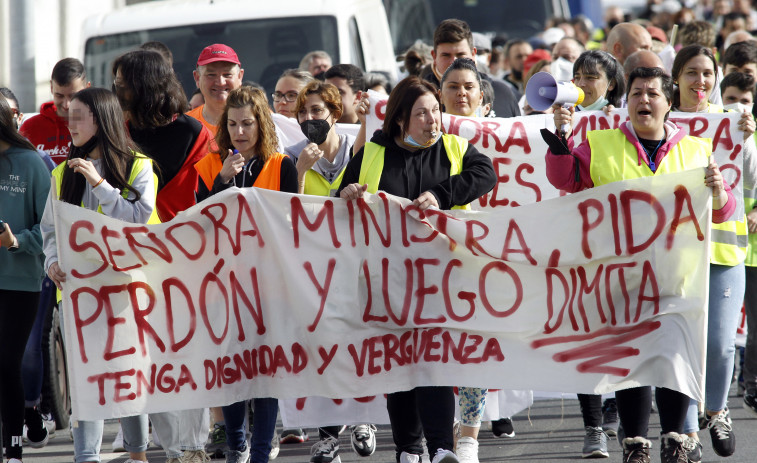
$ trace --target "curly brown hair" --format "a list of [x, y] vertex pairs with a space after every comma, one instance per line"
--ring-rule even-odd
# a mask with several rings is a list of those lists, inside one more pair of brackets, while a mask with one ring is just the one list
[[264, 163], [277, 152], [278, 138], [265, 94], [259, 89], [247, 86], [243, 86], [229, 93], [224, 111], [219, 123], [218, 130], [215, 139], [222, 162], [226, 159], [229, 150], [234, 149], [227, 127], [228, 119], [228, 112], [230, 108], [243, 108], [249, 106], [258, 123], [258, 138], [254, 150]]
[[332, 84], [322, 82], [317, 80], [313, 80], [300, 90], [296, 102], [295, 113], [299, 121], [299, 111], [304, 108], [306, 98], [310, 95], [319, 95], [324, 102], [329, 111], [334, 115], [334, 120], [338, 120], [341, 116], [343, 112], [342, 102], [339, 90]]

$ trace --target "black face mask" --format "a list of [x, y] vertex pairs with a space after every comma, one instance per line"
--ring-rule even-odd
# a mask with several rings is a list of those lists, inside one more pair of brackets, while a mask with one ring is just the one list
[[328, 135], [331, 126], [327, 120], [307, 120], [299, 124], [303, 133], [309, 141], [318, 145], [324, 143]]

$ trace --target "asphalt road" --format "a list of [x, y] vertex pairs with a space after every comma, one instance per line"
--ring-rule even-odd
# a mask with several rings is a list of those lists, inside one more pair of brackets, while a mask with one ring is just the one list
[[[537, 400], [531, 408], [513, 417], [516, 434], [513, 439], [494, 439], [487, 422], [482, 428], [479, 438], [479, 462], [532, 463], [582, 461], [581, 452], [584, 432], [577, 400], [551, 400]], [[737, 451], [731, 458], [719, 458], [711, 449], [708, 431], [699, 432], [705, 448], [703, 462], [757, 463], [757, 416], [743, 409], [741, 398], [736, 396], [733, 387], [729, 401], [737, 442]], [[59, 430], [44, 449], [25, 449], [25, 463], [60, 463], [73, 461], [73, 444], [67, 432]], [[341, 435], [341, 462], [371, 462], [394, 463], [394, 455], [390, 429], [386, 426], [380, 426], [377, 434], [378, 448], [372, 457], [360, 458], [350, 448], [348, 431]], [[275, 463], [308, 463], [312, 441], [301, 444], [283, 445]], [[658, 422], [654, 413], [649, 431], [653, 443], [653, 462], [659, 462]], [[597, 460], [609, 463], [621, 463], [622, 452], [615, 438], [609, 438], [610, 458]], [[108, 449], [117, 431], [117, 422], [107, 422], [103, 448]], [[165, 456], [162, 450], [151, 446], [148, 455], [150, 463], [165, 463]], [[124, 463], [128, 458], [127, 454], [102, 453], [102, 462]], [[224, 460], [212, 460], [220, 463]]]

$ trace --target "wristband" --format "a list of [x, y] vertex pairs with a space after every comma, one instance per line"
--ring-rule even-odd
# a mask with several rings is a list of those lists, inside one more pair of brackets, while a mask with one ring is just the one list
[[101, 178], [93, 187], [93, 189], [98, 187], [99, 186], [103, 183], [104, 179], [102, 176]]

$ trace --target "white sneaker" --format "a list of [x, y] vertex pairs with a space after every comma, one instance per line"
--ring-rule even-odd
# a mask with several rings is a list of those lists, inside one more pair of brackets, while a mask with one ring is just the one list
[[55, 434], [56, 428], [56, 423], [54, 419], [50, 413], [44, 414], [46, 413], [42, 413], [41, 415], [44, 423], [48, 431], [48, 435], [52, 438]]
[[462, 437], [457, 440], [456, 455], [461, 463], [479, 463], [478, 454], [478, 448], [479, 444], [477, 440], [471, 437]]
[[206, 463], [211, 461], [211, 459], [204, 450], [200, 449], [201, 450], [185, 450], [182, 457], [180, 461], [183, 463]]
[[461, 461], [457, 457], [452, 451], [443, 449], [437, 449], [436, 453], [432, 460], [432, 463], [458, 463]]
[[123, 437], [123, 432], [119, 422], [119, 428], [117, 434], [112, 443], [111, 448], [112, 452], [124, 452], [127, 450], [124, 448]]
[[400, 456], [400, 463], [420, 463], [421, 459], [420, 455], [410, 454], [406, 452], [402, 452]]
[[352, 427], [351, 434], [351, 444], [354, 451], [361, 457], [367, 457], [372, 455], [376, 449], [375, 433], [377, 430], [376, 426], [372, 424], [360, 424]]
[[280, 452], [280, 438], [278, 434], [274, 433], [271, 444], [272, 445], [271, 449], [269, 453], [269, 460], [271, 460], [276, 459]]

